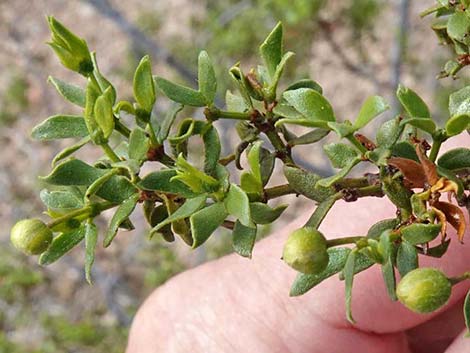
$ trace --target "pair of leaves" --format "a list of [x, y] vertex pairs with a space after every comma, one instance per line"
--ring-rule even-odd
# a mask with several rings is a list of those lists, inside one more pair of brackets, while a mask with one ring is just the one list
[[260, 52], [266, 66], [269, 78], [268, 96], [273, 99], [275, 98], [277, 86], [287, 61], [295, 54], [291, 52], [283, 53], [283, 28], [281, 22], [279, 22], [260, 46]]
[[267, 150], [261, 147], [263, 142], [259, 140], [254, 143], [248, 153], [248, 161], [250, 168], [250, 172], [244, 172], [241, 176], [241, 186], [243, 190], [254, 197], [262, 195], [263, 187], [267, 184], [273, 172], [275, 160], [274, 155]]
[[86, 222], [85, 224], [71, 231], [61, 234], [54, 238], [48, 250], [39, 256], [39, 264], [44, 266], [52, 264], [66, 254], [84, 239], [85, 239], [85, 246], [86, 250], [85, 255], [85, 275], [87, 282], [91, 284], [91, 269], [94, 261], [96, 244], [97, 244], [98, 232], [96, 225], [91, 222]]
[[[99, 169], [91, 166], [80, 160], [72, 159], [59, 164], [47, 177], [41, 177], [41, 180], [52, 185], [71, 186], [90, 186], [98, 179], [110, 171], [108, 170]], [[125, 200], [137, 191], [127, 178], [118, 175], [114, 175], [101, 186], [96, 192], [98, 196], [106, 200], [119, 203]]]
[[434, 133], [436, 129], [436, 125], [432, 119], [429, 109], [426, 104], [423, 100], [416, 92], [409, 88], [399, 85], [396, 94], [398, 99], [403, 107], [407, 113], [409, 117], [401, 121], [402, 126], [408, 124], [424, 131], [430, 134]]
[[157, 76], [154, 77], [157, 85], [167, 97], [176, 102], [186, 105], [200, 107], [213, 104], [215, 98], [217, 86], [214, 68], [210, 59], [206, 51], [201, 51], [198, 60], [198, 80], [199, 90], [195, 90], [172, 82]]

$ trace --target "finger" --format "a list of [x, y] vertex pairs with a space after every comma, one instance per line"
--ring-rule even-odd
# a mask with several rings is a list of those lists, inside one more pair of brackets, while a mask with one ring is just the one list
[[[300, 302], [288, 298], [288, 285], [295, 275], [280, 259], [279, 245], [277, 239], [270, 239], [259, 244], [255, 260], [250, 261], [233, 255], [207, 264], [182, 274], [159, 289], [150, 297], [139, 311], [131, 329], [127, 353], [174, 352], [253, 352], [266, 353], [277, 352], [314, 353], [318, 352], [345, 353], [361, 352], [376, 353], [408, 353], [406, 338], [403, 333], [378, 335], [357, 330], [328, 324], [309, 309], [310, 301], [305, 299]], [[299, 227], [303, 221], [299, 221], [291, 227]]]
[[[433, 315], [418, 315], [410, 312], [398, 303], [391, 302], [387, 296], [379, 269], [372, 269], [358, 275], [354, 288], [353, 310], [358, 324], [352, 327], [346, 322], [344, 312], [344, 285], [336, 278], [329, 279], [302, 297], [288, 298], [288, 289], [296, 274], [279, 259], [287, 234], [304, 223], [305, 219], [300, 219], [280, 233], [257, 244], [253, 260], [247, 260], [233, 255], [205, 265], [181, 275], [166, 285], [154, 295], [140, 311], [130, 335], [129, 352], [138, 352], [131, 347], [145, 341], [142, 335], [172, 338], [170, 343], [175, 352], [184, 351], [180, 345], [198, 346], [210, 353], [212, 347], [225, 347], [227, 352], [241, 350], [249, 341], [259, 353], [280, 346], [295, 352], [309, 352], [333, 342], [340, 352], [385, 352], [389, 349], [394, 352], [406, 352], [405, 337], [398, 332], [429, 320]], [[393, 208], [381, 199], [372, 199], [358, 202], [352, 209], [349, 204], [339, 202], [321, 228], [327, 235], [336, 236], [363, 234], [374, 221], [393, 215]], [[442, 268], [454, 275], [468, 267], [469, 262], [464, 255], [470, 249], [457, 243], [449, 248], [449, 256], [442, 260]], [[461, 289], [451, 300], [452, 304], [463, 294]]]
[[467, 337], [465, 337], [466, 331], [463, 331], [454, 341], [445, 352], [446, 353], [466, 353], [470, 352], [470, 339]]

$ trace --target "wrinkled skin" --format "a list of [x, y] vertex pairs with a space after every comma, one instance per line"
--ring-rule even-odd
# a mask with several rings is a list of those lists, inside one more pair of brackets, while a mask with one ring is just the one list
[[[154, 353], [158, 352], [181, 353], [191, 352], [212, 353], [256, 352], [261, 353], [354, 353], [358, 352], [373, 353], [459, 353], [470, 352], [470, 339], [463, 338], [464, 328], [462, 309], [463, 298], [470, 285], [468, 281], [456, 286], [447, 305], [435, 313], [422, 315], [409, 311], [398, 302], [393, 302], [387, 297], [379, 266], [357, 275], [353, 290], [353, 314], [357, 324], [353, 326], [346, 321], [344, 305], [344, 284], [336, 276], [327, 280], [303, 296], [294, 298], [289, 297], [288, 291], [297, 273], [280, 260], [283, 245], [290, 231], [302, 226], [308, 216], [307, 212], [303, 217], [270, 237], [256, 244], [252, 261], [233, 254], [178, 275], [155, 291], [145, 302], [137, 313], [130, 334], [127, 353]], [[375, 221], [395, 215], [393, 206], [386, 199], [366, 198], [351, 204], [338, 201], [319, 229], [327, 236], [335, 237], [364, 234]], [[467, 231], [465, 245], [458, 244], [455, 232], [449, 229], [449, 236], [453, 238], [448, 252], [442, 259], [420, 258], [420, 266], [437, 266], [449, 276], [454, 276], [470, 269], [470, 235]], [[461, 146], [468, 146], [470, 138], [466, 137], [459, 141]]]

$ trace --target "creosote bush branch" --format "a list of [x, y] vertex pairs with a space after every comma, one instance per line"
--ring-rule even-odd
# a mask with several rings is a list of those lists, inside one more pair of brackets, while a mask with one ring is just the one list
[[[238, 92], [226, 91], [226, 108], [216, 106], [217, 79], [209, 54], [203, 50], [198, 57], [198, 89], [189, 88], [154, 74], [149, 56], [144, 56], [135, 70], [132, 101], [120, 100], [114, 87], [99, 69], [95, 54], [89, 50], [87, 43], [54, 18], [48, 17], [52, 38], [49, 44], [65, 67], [82, 75], [86, 82], [81, 88], [51, 76], [48, 80], [63, 98], [82, 109], [82, 115], [59, 114], [50, 117], [34, 128], [32, 135], [37, 140], [76, 139], [75, 143], [61, 151], [54, 157], [50, 174], [41, 178], [48, 186], [40, 195], [50, 218], [47, 224], [39, 219], [21, 220], [11, 230], [12, 244], [25, 253], [39, 256], [40, 265], [50, 265], [81, 242], [85, 241], [85, 277], [89, 281], [99, 234], [94, 220], [105, 210], [114, 209], [114, 214], [103, 236], [103, 247], [110, 246], [120, 229], [133, 230], [130, 218], [137, 205], [141, 206], [150, 227], [149, 236], [172, 242], [179, 237], [192, 248], [200, 247], [220, 226], [231, 230], [234, 251], [245, 257], [251, 257], [259, 226], [274, 223], [288, 206], [271, 207], [269, 201], [292, 193], [312, 200], [317, 206], [305, 226], [294, 231], [287, 240], [282, 256], [284, 261], [299, 273], [291, 289], [291, 296], [302, 295], [327, 278], [337, 274], [345, 281], [346, 314], [349, 321], [354, 322], [351, 310], [352, 287], [355, 275], [373, 266], [380, 266], [390, 300], [399, 300], [411, 310], [422, 313], [436, 310], [447, 302], [453, 286], [470, 277], [468, 273], [450, 279], [437, 269], [419, 267], [419, 256], [444, 257], [451, 240], [462, 242], [467, 225], [460, 205], [470, 209], [470, 148], [460, 147], [439, 155], [442, 143], [470, 129], [470, 85], [450, 94], [448, 120], [439, 127], [424, 101], [410, 88], [399, 85], [396, 94], [404, 113], [384, 122], [373, 136], [365, 136], [364, 128], [390, 107], [380, 95], [367, 98], [352, 121], [338, 118], [318, 83], [307, 78], [279, 86], [284, 70], [295, 54], [284, 50], [282, 23], [278, 23], [259, 48], [262, 64], [245, 73], [238, 62], [228, 70]], [[337, 200], [353, 202], [362, 197], [387, 197], [396, 207], [396, 215], [372, 225], [368, 233], [327, 240], [318, 228]], [[440, 1], [422, 14], [439, 16], [440, 21], [432, 27], [442, 43], [451, 46], [456, 56], [446, 64], [439, 77], [454, 76], [470, 63], [470, 1]], [[298, 166], [292, 152], [297, 146], [317, 143], [330, 134], [336, 135], [336, 142], [325, 144], [323, 150], [337, 173], [326, 178]], [[240, 140], [229, 155], [223, 156], [216, 122], [222, 119], [232, 120]], [[92, 164], [73, 157], [74, 153], [89, 145], [100, 147], [104, 155]], [[158, 116], [153, 112], [158, 95], [167, 97], [174, 103], [164, 115]], [[192, 163], [195, 152], [188, 143], [190, 139], [198, 139], [204, 148], [202, 166]], [[183, 106], [204, 107], [203, 118], [180, 118]], [[360, 177], [349, 177], [351, 170], [359, 164], [373, 165], [375, 172]], [[275, 163], [281, 163], [286, 181], [276, 186], [270, 183]], [[242, 171], [239, 180], [230, 175], [228, 167], [233, 164]], [[290, 130], [294, 124], [309, 130], [298, 137]], [[470, 321], [470, 294], [464, 308], [467, 325]], [[152, 171], [144, 176], [141, 167], [150, 161]], [[457, 239], [448, 238], [448, 228], [456, 229]], [[397, 284], [396, 270], [400, 273], [402, 280]], [[449, 201], [440, 201], [445, 193]]]

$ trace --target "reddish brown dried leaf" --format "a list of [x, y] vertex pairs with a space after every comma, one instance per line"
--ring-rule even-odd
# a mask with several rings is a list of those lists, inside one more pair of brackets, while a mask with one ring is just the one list
[[428, 183], [430, 185], [434, 185], [439, 179], [436, 166], [432, 161], [430, 161], [419, 144], [417, 145], [416, 146], [416, 152], [420, 161], [421, 164]]
[[427, 179], [422, 166], [418, 163], [410, 159], [403, 158], [399, 157], [393, 157], [388, 159], [388, 164], [394, 167], [398, 168], [403, 175], [406, 180], [410, 183], [412, 188], [423, 188]]
[[446, 236], [447, 226], [447, 221], [446, 216], [444, 212], [434, 207], [431, 207], [435, 213], [439, 221], [442, 225], [441, 230], [441, 240], [444, 241]]
[[466, 224], [464, 214], [462, 210], [458, 206], [445, 202], [436, 202], [434, 207], [440, 210], [445, 214], [447, 222], [451, 224], [454, 229], [456, 229], [459, 241], [462, 242], [464, 237], [466, 228]]

